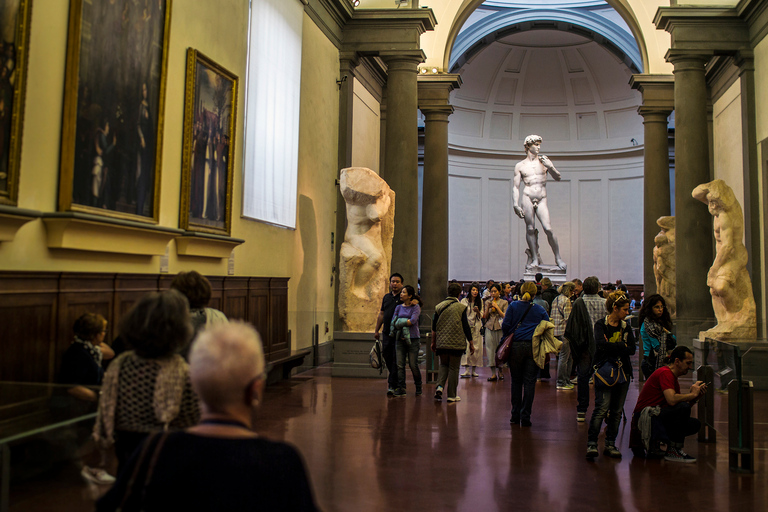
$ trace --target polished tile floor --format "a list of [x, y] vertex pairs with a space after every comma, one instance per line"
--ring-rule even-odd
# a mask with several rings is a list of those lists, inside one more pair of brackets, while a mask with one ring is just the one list
[[[330, 378], [330, 367], [320, 367], [269, 387], [259, 412], [256, 429], [264, 436], [291, 442], [303, 453], [318, 503], [324, 511], [581, 511], [662, 511], [670, 510], [768, 511], [768, 392], [756, 392], [756, 474], [737, 474], [729, 471], [727, 441], [727, 397], [715, 396], [717, 444], [701, 444], [692, 438], [687, 441], [685, 450], [700, 459], [694, 465], [634, 459], [628, 448], [629, 426], [620, 432], [619, 445], [624, 457], [621, 461], [600, 456], [592, 463], [585, 459], [587, 425], [575, 422], [575, 391], [556, 391], [554, 380], [537, 383], [531, 428], [509, 425], [509, 379], [495, 383], [486, 382], [487, 370], [480, 370], [481, 378], [461, 379], [459, 393], [463, 400], [455, 405], [432, 400], [434, 385], [425, 385], [425, 395], [416, 398], [410, 378], [407, 398], [387, 398], [385, 381], [373, 379]], [[75, 471], [62, 470], [43, 490], [32, 483], [18, 489], [10, 510], [92, 510], [91, 493]], [[640, 384], [633, 382], [627, 400], [627, 413], [634, 407]]]

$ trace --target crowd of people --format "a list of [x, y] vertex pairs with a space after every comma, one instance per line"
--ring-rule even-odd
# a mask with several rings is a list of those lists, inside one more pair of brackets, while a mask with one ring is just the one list
[[[646, 379], [632, 417], [630, 446], [635, 456], [646, 458], [661, 457], [673, 462], [694, 462], [694, 458], [683, 451], [683, 439], [700, 430], [700, 423], [691, 416], [691, 406], [708, 390], [705, 383], [696, 381], [687, 394], [682, 394], [677, 379], [691, 369], [693, 356], [688, 348], [676, 345], [671, 318], [663, 296], [652, 294], [647, 300], [632, 298], [621, 281], [603, 287], [596, 276], [569, 281], [557, 288], [550, 279], [538, 274], [535, 281], [499, 283], [489, 280], [483, 289], [479, 283], [471, 283], [466, 289], [456, 281], [449, 283], [445, 300], [436, 305], [431, 327], [430, 347], [439, 362], [434, 398], [442, 402], [444, 392], [450, 405], [459, 402], [458, 386], [460, 378], [480, 377], [479, 368], [488, 367], [488, 382], [504, 381], [504, 368], [508, 366], [511, 384], [511, 424], [530, 427], [537, 380], [551, 379], [550, 353], [557, 356], [556, 389], [569, 392], [575, 388], [576, 422], [586, 423], [588, 409], [593, 406], [588, 424], [586, 458], [592, 460], [599, 455], [598, 440], [605, 423], [604, 456], [621, 459], [622, 454], [616, 445], [630, 383], [634, 376], [631, 356], [635, 355], [639, 342], [642, 352], [640, 370]], [[404, 284], [401, 274], [395, 273], [390, 276], [390, 291], [383, 298], [374, 336], [382, 340], [383, 354], [389, 373], [387, 395], [394, 397], [406, 397], [405, 364], [407, 359], [412, 371], [417, 396], [422, 395], [422, 378], [418, 368], [419, 346], [418, 313], [422, 304], [412, 287]], [[629, 323], [629, 315], [639, 305], [639, 337]], [[594, 402], [589, 403], [593, 388]]]
[[83, 477], [97, 484], [115, 484], [97, 503], [97, 511], [132, 510], [247, 510], [261, 508], [269, 510], [317, 510], [302, 458], [293, 446], [260, 438], [253, 429], [253, 411], [260, 402], [267, 377], [265, 357], [259, 333], [247, 323], [229, 322], [223, 312], [207, 307], [211, 297], [211, 285], [205, 277], [194, 271], [178, 274], [167, 291], [150, 294], [138, 301], [120, 320], [119, 335], [110, 346], [106, 344], [107, 322], [101, 314], [85, 313], [74, 324], [74, 340], [63, 357], [59, 381], [72, 386], [68, 391], [78, 401], [98, 401], [98, 411], [92, 437], [102, 451], [113, 447], [118, 463], [116, 480], [104, 467], [83, 468]]
[[[245, 323], [229, 322], [223, 313], [208, 306], [212, 290], [206, 278], [195, 271], [177, 274], [169, 290], [150, 294], [137, 302], [119, 322], [119, 335], [111, 345], [106, 343], [107, 321], [101, 314], [85, 313], [75, 321], [73, 342], [63, 355], [60, 377], [74, 399], [99, 403], [93, 438], [101, 450], [113, 447], [118, 461], [117, 480], [100, 467], [83, 469], [83, 476], [93, 482], [115, 484], [98, 504], [98, 510], [158, 510], [179, 507], [179, 495], [189, 500], [187, 509], [214, 510], [219, 504], [201, 490], [214, 483], [232, 503], [237, 510], [253, 506], [250, 500], [296, 500], [291, 510], [315, 510], [311, 489], [301, 457], [292, 446], [259, 439], [253, 430], [252, 411], [260, 401], [266, 381], [266, 364], [259, 334]], [[434, 399], [454, 404], [462, 400], [458, 393], [460, 378], [479, 377], [478, 369], [488, 367], [488, 382], [504, 381], [504, 368], [508, 366], [511, 386], [511, 424], [530, 428], [537, 380], [550, 378], [549, 354], [557, 354], [557, 390], [575, 390], [576, 422], [585, 422], [590, 403], [590, 389], [594, 386], [594, 405], [588, 428], [586, 458], [598, 457], [598, 439], [605, 422], [604, 456], [621, 458], [616, 440], [632, 375], [632, 358], [639, 342], [643, 353], [641, 370], [647, 378], [631, 416], [630, 448], [636, 457], [662, 457], [671, 462], [695, 462], [683, 449], [684, 438], [698, 432], [701, 424], [691, 416], [691, 407], [707, 390], [707, 384], [695, 381], [687, 394], [681, 392], [678, 378], [690, 372], [694, 357], [688, 348], [676, 345], [672, 322], [663, 297], [652, 294], [640, 307], [639, 340], [628, 322], [632, 303], [624, 289], [602, 290], [598, 279], [592, 275], [582, 282], [576, 278], [557, 289], [547, 277], [535, 282], [472, 284], [466, 290], [457, 282], [448, 283], [446, 298], [437, 305], [431, 322], [430, 347], [439, 362]], [[422, 373], [419, 367], [421, 299], [414, 287], [404, 284], [401, 274], [390, 275], [390, 292], [384, 295], [374, 337], [381, 337], [388, 374], [388, 396], [406, 397], [406, 366], [410, 368], [416, 396], [423, 395]], [[249, 487], [251, 492], [234, 492]]]

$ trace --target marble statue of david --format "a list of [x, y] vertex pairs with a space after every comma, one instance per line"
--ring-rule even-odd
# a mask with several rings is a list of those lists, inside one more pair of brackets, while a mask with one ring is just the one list
[[[513, 208], [516, 215], [525, 221], [528, 259], [526, 270], [541, 266], [540, 257], [538, 251], [538, 232], [535, 227], [535, 219], [537, 218], [547, 237], [549, 244], [553, 251], [556, 263], [559, 268], [565, 270], [566, 266], [560, 255], [558, 241], [552, 230], [547, 201], [546, 183], [548, 172], [557, 181], [561, 180], [561, 175], [549, 158], [539, 153], [543, 137], [536, 135], [528, 135], [524, 142], [526, 157], [516, 164], [514, 171], [513, 194]], [[520, 181], [523, 180], [522, 199], [520, 197]]]

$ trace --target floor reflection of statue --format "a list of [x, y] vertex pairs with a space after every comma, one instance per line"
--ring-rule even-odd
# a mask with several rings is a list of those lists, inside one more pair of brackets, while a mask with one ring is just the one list
[[[517, 216], [525, 220], [528, 261], [526, 265], [527, 270], [542, 264], [538, 249], [538, 231], [535, 226], [536, 218], [538, 218], [552, 248], [557, 266], [561, 269], [566, 269], [566, 265], [560, 256], [558, 242], [551, 228], [546, 189], [547, 173], [551, 174], [557, 182], [561, 179], [560, 173], [554, 166], [548, 157], [539, 154], [542, 137], [535, 135], [529, 135], [525, 140], [524, 145], [526, 152], [526, 158], [517, 163], [514, 171], [513, 208]], [[519, 189], [521, 178], [523, 183], [522, 200]]]
[[756, 309], [750, 277], [746, 269], [748, 254], [743, 242], [744, 226], [742, 209], [730, 187], [721, 180], [716, 180], [697, 186], [691, 196], [708, 205], [709, 212], [714, 216], [713, 226], [716, 245], [716, 256], [707, 276], [707, 283], [710, 288], [717, 325], [713, 328], [700, 334], [700, 339], [704, 336], [721, 340], [730, 339], [754, 339], [756, 335]]
[[349, 168], [341, 170], [340, 187], [347, 206], [347, 227], [340, 253], [340, 273], [339, 310], [345, 331], [365, 332], [374, 330], [379, 303], [387, 288], [392, 243], [394, 216], [394, 193], [383, 179], [368, 168]]
[[660, 233], [654, 238], [655, 246], [653, 250], [654, 272], [657, 291], [664, 298], [672, 320], [676, 318], [676, 277], [675, 248], [675, 216], [664, 216], [657, 219], [657, 224], [661, 229]]

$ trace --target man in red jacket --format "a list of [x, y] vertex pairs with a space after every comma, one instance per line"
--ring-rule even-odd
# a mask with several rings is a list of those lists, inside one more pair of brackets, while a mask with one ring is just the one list
[[630, 446], [636, 456], [645, 456], [645, 451], [650, 445], [649, 441], [664, 442], [668, 445], [664, 458], [668, 461], [690, 463], [697, 460], [683, 451], [683, 445], [685, 437], [696, 434], [702, 425], [697, 419], [691, 417], [691, 407], [706, 391], [707, 385], [701, 381], [694, 382], [688, 393], [681, 393], [678, 378], [691, 370], [693, 365], [693, 354], [687, 347], [677, 346], [668, 358], [668, 364], [656, 370], [646, 381], [639, 395], [633, 415], [630, 442]]

